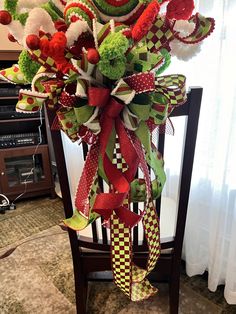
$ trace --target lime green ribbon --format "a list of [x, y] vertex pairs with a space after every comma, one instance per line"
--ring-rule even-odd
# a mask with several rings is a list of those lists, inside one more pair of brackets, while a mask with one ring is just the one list
[[0, 80], [3, 80], [9, 83], [24, 85], [29, 84], [29, 83], [26, 79], [24, 75], [20, 69], [18, 64], [16, 64], [11, 67], [3, 70], [0, 70]]

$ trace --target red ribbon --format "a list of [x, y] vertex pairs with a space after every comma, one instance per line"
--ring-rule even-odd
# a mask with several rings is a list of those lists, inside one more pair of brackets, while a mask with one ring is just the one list
[[153, 91], [156, 89], [155, 84], [155, 74], [152, 72], [140, 72], [142, 73], [135, 74], [125, 78], [124, 81], [128, 84], [131, 89], [135, 90], [136, 94], [144, 93], [149, 91]]
[[[139, 222], [142, 216], [132, 212], [123, 205], [124, 201], [128, 196], [130, 188], [130, 184], [133, 180], [137, 171], [139, 160], [138, 156], [121, 120], [119, 115], [124, 107], [124, 104], [119, 102], [118, 100], [110, 96], [110, 90], [106, 88], [91, 87], [88, 91], [88, 105], [93, 106], [104, 107], [103, 112], [100, 119], [101, 129], [99, 136], [99, 141], [100, 145], [99, 152], [102, 158], [105, 173], [109, 181], [113, 188], [113, 191], [109, 193], [101, 193], [96, 196], [95, 202], [93, 210], [103, 216], [108, 221], [114, 210], [127, 227], [133, 227]], [[106, 152], [107, 147], [113, 127], [114, 127], [118, 136], [121, 151], [123, 158], [124, 158], [128, 168], [124, 173], [116, 167], [109, 158]]]
[[103, 107], [107, 104], [110, 98], [110, 89], [106, 88], [89, 87], [88, 92], [88, 103], [90, 106]]

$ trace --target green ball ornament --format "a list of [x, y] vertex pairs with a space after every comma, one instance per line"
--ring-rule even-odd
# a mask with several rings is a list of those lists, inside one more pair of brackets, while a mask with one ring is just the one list
[[100, 71], [103, 75], [112, 80], [117, 80], [121, 78], [124, 74], [126, 69], [126, 59], [124, 56], [120, 56], [110, 60], [106, 59], [101, 59], [98, 65]]
[[119, 33], [110, 33], [105, 39], [102, 43], [99, 48], [100, 60], [98, 66], [101, 73], [105, 76], [112, 80], [116, 80], [121, 78], [125, 73], [127, 60], [126, 59], [125, 54], [129, 47], [129, 41], [123, 34]]

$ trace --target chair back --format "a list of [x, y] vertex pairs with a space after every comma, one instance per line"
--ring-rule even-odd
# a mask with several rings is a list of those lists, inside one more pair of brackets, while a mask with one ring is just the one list
[[[179, 173], [179, 188], [177, 204], [177, 218], [175, 236], [171, 239], [169, 241], [161, 242], [161, 248], [166, 249], [173, 248], [176, 256], [180, 257], [181, 255], [186, 219], [190, 189], [195, 149], [202, 93], [202, 88], [197, 87], [195, 88], [190, 88], [187, 97], [187, 102], [183, 105], [175, 108], [170, 117], [186, 116], [186, 126], [183, 143], [183, 150], [182, 161]], [[67, 175], [65, 158], [63, 153], [63, 146], [61, 140], [60, 132], [53, 131], [52, 136], [57, 164], [61, 166], [58, 168], [60, 183], [62, 190], [62, 195], [65, 206], [65, 215], [67, 218], [72, 216], [73, 208], [71, 201], [69, 185]], [[106, 251], [110, 250], [108, 229], [103, 226], [103, 219], [100, 218], [92, 223], [92, 237], [79, 237], [78, 242], [80, 246], [85, 248]], [[140, 224], [133, 228], [133, 248], [134, 252], [143, 252], [147, 251], [146, 240], [144, 234], [140, 242], [140, 232], [141, 224]], [[165, 133], [159, 133], [158, 138], [158, 151], [164, 156], [165, 138]], [[162, 196], [156, 202], [156, 208], [159, 218], [161, 214], [161, 208]], [[88, 148], [87, 144], [83, 143], [83, 148], [84, 160], [88, 152]], [[103, 192], [105, 188], [103, 180], [99, 177], [99, 183], [101, 191]], [[53, 122], [53, 114], [48, 111], [49, 125], [51, 126]], [[138, 203], [133, 203], [132, 209], [136, 213], [138, 213]], [[72, 239], [75, 235], [72, 229], [69, 233], [73, 234]]]

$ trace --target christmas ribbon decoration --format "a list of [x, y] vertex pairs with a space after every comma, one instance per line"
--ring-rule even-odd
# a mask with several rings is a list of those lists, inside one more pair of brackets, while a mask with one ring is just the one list
[[[166, 0], [140, 1], [120, 1], [90, 0], [34, 2], [30, 7], [23, 1], [4, 0], [4, 10], [0, 12], [0, 23], [7, 25], [10, 33], [9, 38], [19, 42], [25, 48], [20, 55], [18, 64], [8, 69], [0, 71], [0, 78], [8, 82], [26, 85], [31, 82], [31, 90], [25, 89], [20, 90], [16, 111], [28, 113], [40, 110], [43, 105], [56, 113], [52, 128], [56, 130], [62, 130], [73, 142], [84, 141], [91, 146], [86, 158], [76, 195], [76, 209], [72, 217], [63, 221], [67, 226], [77, 231], [84, 229], [98, 217], [103, 215], [105, 226], [110, 227], [112, 268], [116, 285], [133, 301], [140, 301], [156, 293], [157, 289], [150, 284], [146, 277], [155, 266], [160, 253], [159, 223], [153, 201], [160, 196], [166, 179], [163, 160], [153, 142], [153, 132], [165, 130], [169, 124], [173, 128], [168, 119], [171, 112], [186, 101], [185, 79], [184, 75], [172, 75], [160, 76], [170, 63], [172, 55], [185, 58], [185, 48], [199, 43], [211, 33], [214, 28], [214, 20], [197, 14], [191, 16], [194, 7], [193, 0], [182, 1], [180, 6], [177, 0], [169, 0], [165, 14], [159, 14], [160, 7]], [[148, 250], [146, 267], [142, 269], [133, 263], [132, 241], [131, 233], [132, 227], [142, 222]], [[144, 211], [133, 212], [130, 205], [133, 202], [144, 202]], [[99, 175], [109, 186], [109, 192], [105, 193], [100, 190], [98, 182]], [[135, 178], [139, 168], [144, 178]], [[155, 178], [151, 182], [150, 175], [151, 169]], [[179, 45], [184, 46], [182, 54]]]
[[[113, 119], [116, 119], [115, 123], [116, 133], [119, 139], [119, 148], [122, 153], [122, 143], [123, 139], [119, 129], [121, 125], [118, 116], [124, 105], [110, 98], [110, 93], [109, 89], [93, 88], [89, 91], [89, 104], [93, 106], [105, 107], [101, 123], [100, 143], [104, 143], [99, 150], [102, 157], [105, 173], [109, 181], [119, 193], [102, 193], [97, 195], [93, 208], [94, 211], [103, 216], [106, 220], [110, 219], [111, 227], [111, 238], [112, 260], [114, 279], [117, 285], [127, 295], [134, 301], [142, 300], [154, 294], [157, 290], [150, 284], [146, 278], [148, 274], [154, 267], [160, 253], [159, 231], [158, 220], [154, 206], [151, 198], [149, 173], [145, 161], [145, 157], [142, 157], [142, 150], [136, 140], [136, 153], [139, 149], [138, 163], [142, 162], [142, 168], [145, 175], [147, 189], [146, 199], [147, 205], [145, 209], [145, 213], [138, 215], [130, 211], [127, 199], [130, 183], [133, 181], [137, 166], [133, 167], [128, 186], [124, 177], [112, 165], [109, 158], [106, 154], [106, 147], [111, 134], [114, 123]], [[131, 229], [142, 217], [145, 233], [150, 253], [147, 262], [147, 269], [145, 270], [138, 267], [132, 263], [131, 234]], [[145, 147], [150, 165], [159, 179], [159, 192], [155, 195], [159, 197], [165, 181], [165, 175], [163, 171], [163, 162], [157, 158], [150, 145], [150, 139], [145, 139], [139, 134], [149, 134], [148, 128], [141, 124], [140, 129], [137, 133]], [[122, 166], [123, 174], [127, 174], [127, 165], [115, 162], [116, 167]], [[89, 206], [86, 207], [87, 213], [79, 211], [81, 215], [88, 218], [89, 214]], [[83, 181], [79, 182], [81, 187], [87, 175], [83, 173], [81, 177]], [[123, 156], [126, 162], [129, 159], [126, 154], [127, 152], [123, 150]], [[66, 222], [73, 228], [73, 218]], [[124, 147], [130, 151], [131, 146], [126, 143]], [[77, 195], [81, 201], [81, 191], [79, 188]], [[97, 169], [94, 168], [93, 175], [89, 178], [95, 177]], [[113, 160], [113, 165], [118, 153], [117, 150]], [[87, 159], [84, 169], [88, 168]], [[132, 155], [130, 159], [131, 162], [135, 160]], [[83, 199], [88, 199], [87, 194], [85, 194]], [[81, 208], [77, 201], [77, 209]], [[81, 219], [85, 222], [84, 227], [87, 225], [85, 220]], [[121, 185], [117, 184], [118, 181]]]

